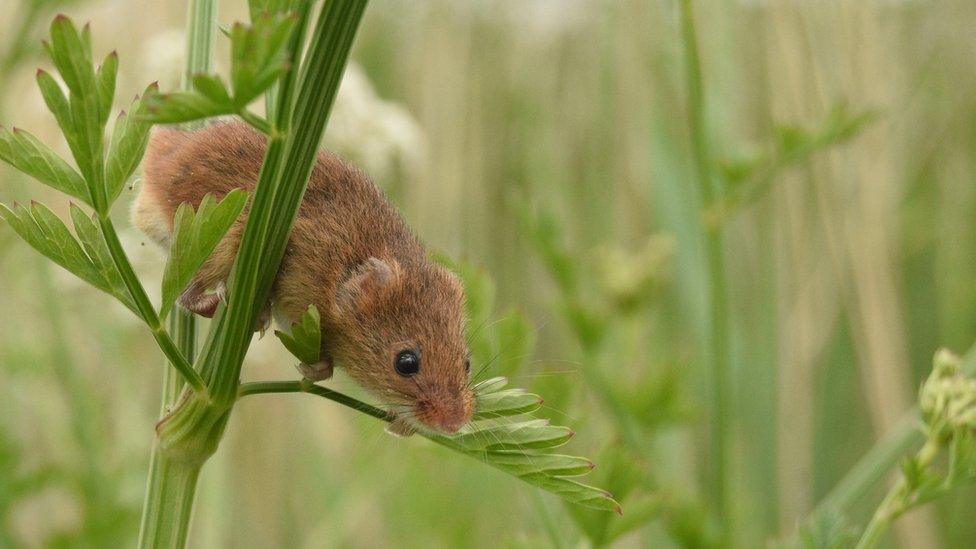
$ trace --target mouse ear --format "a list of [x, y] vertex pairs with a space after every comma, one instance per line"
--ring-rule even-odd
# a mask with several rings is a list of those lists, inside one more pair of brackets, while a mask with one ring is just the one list
[[382, 294], [383, 290], [387, 288], [394, 282], [398, 265], [394, 262], [388, 262], [374, 257], [370, 257], [358, 266], [340, 286], [337, 295], [337, 302], [343, 310], [352, 307], [362, 308], [368, 303]]

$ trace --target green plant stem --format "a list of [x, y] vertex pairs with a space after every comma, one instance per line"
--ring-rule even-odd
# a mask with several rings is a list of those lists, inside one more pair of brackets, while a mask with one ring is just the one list
[[[910, 508], [910, 502], [911, 490], [906, 479], [902, 477], [890, 490], [873, 515], [855, 549], [869, 549], [876, 546], [893, 521]], [[931, 435], [915, 458], [919, 468], [923, 469], [930, 465], [938, 453], [939, 445], [937, 437]]]
[[142, 285], [134, 271], [119, 240], [113, 224], [107, 213], [98, 212], [97, 217], [109, 251], [131, 296], [135, 302], [141, 317], [149, 327], [154, 338], [166, 356], [187, 382], [198, 394], [205, 398], [207, 394], [207, 388], [200, 374], [194, 370], [192, 366], [181, 352], [163, 326]]
[[243, 120], [260, 132], [266, 135], [270, 135], [272, 132], [272, 128], [270, 124], [266, 119], [259, 116], [246, 109], [244, 109], [238, 113]]
[[[284, 251], [294, 218], [298, 210], [358, 24], [366, 5], [366, 0], [331, 0], [322, 5], [310, 48], [300, 74], [295, 70], [287, 71], [279, 83], [276, 112], [268, 114], [276, 130], [270, 138], [240, 247], [228, 283], [228, 302], [220, 305], [199, 358], [201, 375], [207, 383], [210, 400], [186, 391], [174, 408], [159, 422], [140, 541], [141, 547], [156, 547], [162, 542], [178, 547], [185, 543], [195, 484], [203, 464], [215, 452], [238, 394], [241, 364], [252, 337], [256, 318], [265, 303]], [[290, 66], [296, 67], [302, 51], [311, 2], [298, 4], [299, 23], [289, 44]]]
[[138, 546], [142, 548], [181, 548], [185, 546], [191, 518], [196, 485], [203, 462], [185, 462], [161, 452], [157, 445], [154, 449], [150, 468], [151, 472], [145, 499]]
[[[176, 462], [163, 453], [158, 438], [154, 438], [147, 480], [146, 494], [140, 524], [139, 547], [183, 547], [186, 543], [193, 506], [195, 489], [201, 465]], [[184, 90], [190, 86], [193, 74], [211, 71], [216, 22], [217, 0], [190, 0], [188, 7], [187, 59], [182, 84]], [[196, 353], [196, 318], [190, 313], [175, 305], [168, 316], [170, 332], [183, 356], [192, 364]], [[161, 419], [176, 404], [184, 386], [182, 378], [177, 375], [177, 365], [171, 362], [174, 368], [167, 368], [164, 374], [160, 412]]]
[[393, 418], [388, 412], [349, 396], [316, 384], [309, 380], [305, 379], [298, 381], [249, 382], [241, 384], [238, 393], [239, 398], [255, 394], [282, 393], [306, 393], [323, 397], [380, 420], [390, 422]]
[[[709, 455], [711, 500], [717, 511], [725, 543], [731, 542], [731, 502], [728, 496], [729, 464], [730, 460], [728, 438], [731, 432], [731, 384], [729, 379], [730, 361], [730, 339], [728, 317], [728, 302], [723, 235], [720, 227], [710, 230], [701, 219], [705, 243], [710, 320], [708, 360], [711, 372], [710, 449]], [[697, 178], [704, 212], [721, 198], [711, 168], [712, 160], [708, 147], [707, 131], [705, 126], [703, 85], [693, 10], [690, 0], [682, 0], [680, 4], [681, 12], [681, 30], [683, 38], [691, 141]]]

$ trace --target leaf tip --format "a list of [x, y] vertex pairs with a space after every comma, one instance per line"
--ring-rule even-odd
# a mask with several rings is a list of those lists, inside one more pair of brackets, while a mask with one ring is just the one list
[[58, 23], [69, 22], [71, 21], [69, 17], [63, 13], [59, 13], [57, 14], [56, 14], [53, 20], [54, 23]]

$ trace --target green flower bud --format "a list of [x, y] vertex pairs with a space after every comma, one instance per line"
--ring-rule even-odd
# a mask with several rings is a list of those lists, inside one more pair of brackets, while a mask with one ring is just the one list
[[922, 386], [919, 401], [923, 419], [929, 427], [939, 430], [945, 436], [958, 429], [976, 430], [976, 380], [968, 377], [960, 370], [960, 358], [943, 349], [936, 354], [932, 373]]

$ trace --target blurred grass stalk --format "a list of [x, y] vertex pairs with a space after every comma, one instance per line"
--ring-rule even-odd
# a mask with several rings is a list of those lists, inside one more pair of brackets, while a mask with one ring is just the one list
[[[187, 26], [186, 63], [181, 85], [184, 90], [191, 89], [193, 74], [210, 72], [212, 67], [216, 22], [217, 0], [189, 0]], [[149, 532], [161, 527], [150, 523], [153, 519], [151, 511], [155, 503], [163, 498], [163, 479], [168, 475], [158, 448], [159, 440], [155, 436], [150, 462], [142, 517], [140, 523], [139, 546], [145, 546], [150, 536]], [[180, 350], [191, 364], [195, 361], [197, 325], [194, 315], [175, 304], [168, 320], [170, 333]], [[164, 371], [160, 412], [160, 420], [175, 405], [185, 383], [175, 367], [166, 367]], [[190, 521], [196, 483], [194, 478], [185, 495], [188, 515], [183, 522], [182, 532], [177, 533], [177, 538], [185, 541]], [[199, 124], [191, 123], [186, 126]]]
[[[709, 318], [708, 347], [707, 353], [710, 370], [710, 392], [709, 461], [711, 468], [708, 484], [711, 506], [717, 513], [723, 543], [727, 544], [734, 540], [731, 524], [732, 516], [728, 495], [729, 455], [728, 439], [732, 429], [730, 404], [732, 387], [729, 382], [730, 346], [727, 281], [724, 256], [724, 242], [722, 224], [711, 228], [701, 218], [699, 222], [705, 240]], [[704, 90], [694, 17], [691, 0], [680, 0], [681, 34], [683, 42], [689, 126], [692, 149], [703, 212], [714, 206], [722, 196], [717, 179], [713, 176], [704, 111]]]

